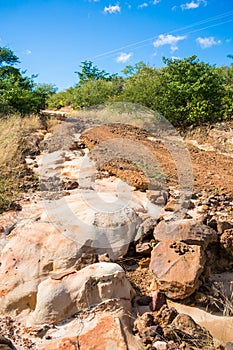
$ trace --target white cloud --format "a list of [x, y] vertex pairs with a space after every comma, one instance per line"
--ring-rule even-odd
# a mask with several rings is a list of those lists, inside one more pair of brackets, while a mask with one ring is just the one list
[[121, 9], [119, 5], [117, 4], [115, 5], [111, 5], [107, 6], [109, 7], [105, 6], [104, 11], [104, 13], [110, 13], [108, 14], [118, 13], [116, 12], [120, 13]]
[[166, 35], [162, 34], [160, 34], [157, 39], [153, 43], [154, 47], [158, 47], [166, 45], [170, 45], [171, 51], [173, 52], [177, 50], [178, 48], [177, 43], [182, 40], [186, 39], [186, 36], [174, 36], [170, 34]]
[[156, 4], [160, 3], [161, 0], [153, 0], [152, 4], [153, 2], [153, 5], [158, 5]]
[[183, 4], [180, 6], [182, 9], [183, 10], [187, 10], [199, 8], [202, 3], [205, 7], [207, 5], [207, 1], [205, 0], [193, 0], [190, 2], [186, 2], [188, 3]]
[[215, 38], [213, 37], [209, 37], [201, 38], [203, 37], [199, 37], [195, 40], [198, 42], [202, 49], [209, 48], [215, 45], [217, 45], [221, 44], [221, 40], [215, 40]]
[[200, 3], [198, 2], [191, 1], [190, 3], [182, 4], [181, 6], [182, 10], [186, 10], [198, 8], [200, 5]]
[[172, 9], [172, 11], [175, 11], [177, 8], [177, 6], [173, 6]]
[[179, 60], [182, 59], [178, 56], [172, 56], [171, 59], [174, 60]]
[[116, 59], [117, 62], [120, 63], [125, 63], [131, 58], [133, 54], [131, 53], [120, 53], [120, 54]]
[[149, 6], [148, 3], [145, 2], [141, 4], [137, 7], [140, 8], [144, 8]]
[[32, 51], [28, 49], [26, 51], [26, 55], [28, 55], [32, 54]]
[[148, 7], [149, 6], [147, 2], [142, 3], [144, 4], [138, 5], [139, 10], [140, 9], [141, 9], [145, 7]]

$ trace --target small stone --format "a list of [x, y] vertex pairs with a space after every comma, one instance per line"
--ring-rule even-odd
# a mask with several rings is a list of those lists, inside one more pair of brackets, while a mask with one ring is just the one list
[[176, 204], [177, 204], [175, 200], [176, 199], [170, 199], [167, 203], [164, 209], [166, 210], [164, 211], [174, 211], [176, 208]]
[[152, 259], [149, 258], [143, 258], [139, 261], [138, 266], [139, 264], [139, 269], [146, 268], [148, 268], [150, 264], [150, 260]]
[[158, 197], [155, 201], [155, 204], [162, 206], [166, 204], [165, 200], [163, 196]]
[[136, 252], [141, 254], [144, 255], [150, 255], [152, 249], [149, 242], [145, 242], [143, 243], [138, 243], [136, 246]]
[[231, 229], [233, 226], [230, 222], [224, 221], [219, 221], [217, 224], [217, 230], [219, 234], [221, 234], [226, 230]]
[[68, 182], [64, 184], [64, 189], [68, 191], [71, 190], [73, 190], [79, 187], [79, 183], [77, 181], [73, 181], [69, 180]]
[[98, 256], [98, 261], [101, 262], [111, 262], [111, 260], [108, 255], [107, 253], [99, 255]]
[[154, 350], [167, 350], [168, 348], [168, 344], [166, 342], [162, 341], [157, 341], [153, 343], [152, 348]]
[[152, 296], [152, 300], [151, 307], [152, 311], [158, 311], [165, 303], [165, 296], [164, 294], [159, 292], [160, 291], [157, 291], [153, 292]]
[[199, 210], [200, 212], [204, 212], [208, 210], [209, 208], [209, 206], [207, 205], [202, 205]]

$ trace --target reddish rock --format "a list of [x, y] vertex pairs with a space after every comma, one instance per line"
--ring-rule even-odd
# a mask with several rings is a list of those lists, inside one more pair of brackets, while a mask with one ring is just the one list
[[53, 341], [44, 346], [39, 349], [41, 350], [75, 350], [79, 348], [78, 345], [78, 341], [77, 337], [73, 337], [71, 338], [64, 338]]
[[95, 327], [90, 330], [79, 336], [79, 350], [101, 350], [106, 349], [129, 350], [136, 350], [143, 349], [141, 344], [131, 335], [126, 327], [122, 322], [120, 318], [109, 315], [101, 318], [98, 322]]
[[165, 296], [164, 294], [157, 291], [156, 291], [154, 292], [153, 292], [152, 296], [152, 300], [151, 307], [152, 311], [158, 311], [165, 303]]
[[226, 251], [229, 256], [233, 257], [233, 229], [228, 229], [224, 231], [224, 232], [221, 236], [220, 241], [221, 247]]
[[217, 226], [218, 233], [221, 234], [226, 230], [228, 230], [232, 228], [233, 228], [233, 226], [230, 222], [226, 221], [218, 221]]
[[205, 249], [210, 243], [217, 242], [217, 233], [213, 229], [208, 226], [198, 222], [195, 220], [187, 219], [183, 219], [185, 220], [174, 222], [169, 223], [162, 221], [155, 227], [154, 232], [154, 236], [155, 240], [160, 241], [174, 240], [175, 242], [181, 241], [191, 245], [200, 245]]
[[205, 258], [205, 254], [200, 246], [188, 245], [181, 242], [177, 245], [176, 242], [170, 241], [163, 241], [156, 245], [156, 246], [152, 252], [150, 265], [150, 269], [155, 275], [159, 291], [164, 293], [167, 297], [175, 299], [184, 299], [193, 293], [201, 284], [199, 278], [204, 270]]

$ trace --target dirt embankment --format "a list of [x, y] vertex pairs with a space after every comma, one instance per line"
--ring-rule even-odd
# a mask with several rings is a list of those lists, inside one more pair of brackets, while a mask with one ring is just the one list
[[[160, 173], [166, 181], [167, 185], [177, 185], [178, 181], [176, 165], [166, 146], [160, 140], [150, 140], [151, 135], [145, 131], [128, 125], [114, 124], [100, 126], [93, 128], [82, 135], [82, 140], [89, 149], [92, 149], [98, 145], [111, 140], [119, 139], [135, 141], [134, 148], [134, 152], [137, 152], [137, 146], [144, 146], [148, 149], [148, 153], [154, 154], [154, 159], [158, 162], [160, 169]], [[194, 190], [198, 192], [203, 190], [218, 193], [224, 193], [231, 196], [233, 192], [233, 188], [232, 171], [233, 161], [232, 157], [223, 154], [219, 154], [213, 150], [209, 151], [203, 150], [189, 142], [189, 137], [186, 141], [186, 146], [189, 152], [192, 164], [194, 184]], [[130, 161], [120, 156], [100, 164], [100, 170], [105, 171], [112, 175], [116, 175], [139, 189], [145, 190], [148, 185], [148, 180], [142, 169], [139, 169]], [[156, 180], [160, 180], [159, 173]], [[208, 142], [211, 142], [210, 137]]]

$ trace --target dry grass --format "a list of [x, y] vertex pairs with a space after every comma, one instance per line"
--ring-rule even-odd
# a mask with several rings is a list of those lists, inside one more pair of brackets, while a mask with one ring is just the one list
[[159, 114], [139, 105], [134, 104], [130, 103], [115, 102], [107, 104], [91, 107], [85, 110], [80, 111], [76, 111], [70, 114], [74, 117], [86, 119], [93, 119], [101, 122], [102, 123], [120, 123], [127, 124], [144, 129], [142, 128], [147, 128], [153, 125], [154, 127], [157, 117], [159, 121]]
[[24, 175], [22, 175], [25, 170], [25, 166], [22, 162], [22, 152], [24, 145], [24, 140], [22, 136], [30, 134], [42, 127], [39, 117], [35, 116], [31, 116], [26, 118], [22, 118], [19, 116], [15, 115], [5, 119], [0, 120], [0, 213], [4, 211], [15, 207], [14, 202], [20, 190], [19, 185], [19, 179]]
[[0, 120], [0, 165], [17, 165], [17, 161], [19, 161], [21, 155], [18, 152], [21, 140], [24, 133], [29, 133], [41, 128], [41, 123], [39, 117], [33, 115], [26, 118], [22, 118], [19, 116], [15, 115], [7, 119]]
[[56, 118], [50, 117], [52, 118], [49, 118], [46, 122], [46, 128], [48, 131], [49, 132], [53, 132], [58, 124], [59, 124], [59, 120]]

